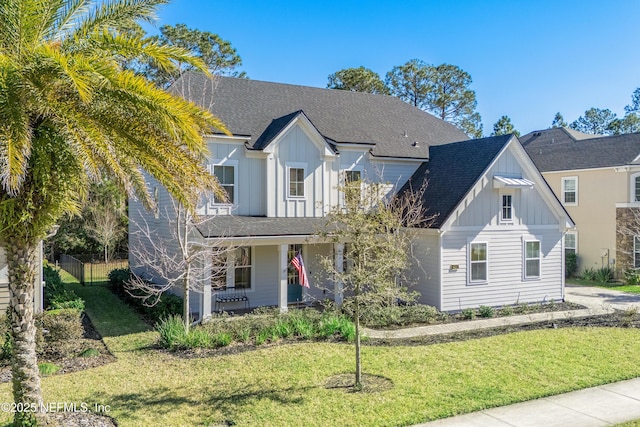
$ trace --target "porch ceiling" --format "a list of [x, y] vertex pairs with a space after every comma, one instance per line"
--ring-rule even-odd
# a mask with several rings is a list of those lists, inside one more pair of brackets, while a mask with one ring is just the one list
[[308, 217], [296, 218], [236, 216], [215, 216], [196, 226], [204, 238], [219, 238], [230, 237], [287, 236], [296, 235], [300, 236], [309, 235], [314, 235], [319, 231], [324, 229], [326, 224], [326, 218], [312, 218]]

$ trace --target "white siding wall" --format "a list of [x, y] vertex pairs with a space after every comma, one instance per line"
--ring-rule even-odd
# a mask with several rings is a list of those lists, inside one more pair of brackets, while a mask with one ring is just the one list
[[[470, 307], [508, 305], [520, 302], [560, 301], [563, 297], [561, 232], [557, 229], [548, 228], [535, 230], [530, 228], [508, 231], [504, 230], [482, 231], [472, 235], [464, 231], [450, 231], [443, 235], [442, 275], [443, 301], [442, 310], [458, 310]], [[488, 242], [488, 280], [486, 284], [469, 284], [468, 271], [468, 247], [470, 241]], [[528, 240], [535, 239], [541, 241], [541, 279], [529, 280], [523, 279], [524, 246], [523, 241], [524, 237]], [[449, 270], [450, 265], [459, 265], [459, 270]]]
[[4, 248], [0, 247], [0, 284], [7, 284], [8, 282], [8, 267], [6, 259], [5, 252]]
[[318, 244], [316, 245], [305, 245], [306, 251], [304, 259], [310, 282], [310, 289], [305, 289], [307, 301], [316, 301], [323, 300], [327, 298], [333, 298], [334, 285], [332, 280], [324, 271], [321, 264], [321, 258], [329, 256], [333, 256], [332, 244]]
[[[453, 226], [476, 226], [480, 225], [499, 226], [500, 199], [498, 190], [493, 188], [493, 176], [516, 176], [533, 180], [534, 178], [526, 175], [514, 155], [508, 149], [498, 160], [494, 166], [481, 181], [474, 188], [472, 192], [463, 203], [464, 208], [455, 214]], [[557, 220], [539, 193], [538, 188], [529, 189], [513, 190], [513, 207], [514, 225], [550, 225], [557, 224]]]
[[[267, 190], [266, 169], [265, 165], [267, 160], [259, 158], [249, 158], [245, 156], [245, 149], [243, 144], [233, 143], [229, 143], [209, 142], [210, 156], [210, 161], [231, 161], [238, 165], [237, 176], [238, 180], [235, 184], [238, 188], [237, 193], [238, 197], [236, 201], [235, 205], [230, 213], [234, 215], [240, 215], [257, 216], [266, 214], [266, 200]], [[205, 209], [200, 212], [208, 215], [222, 214], [229, 214], [228, 209], [217, 209], [208, 203]]]
[[413, 243], [411, 268], [408, 275], [410, 280], [413, 284], [410, 289], [420, 292], [419, 302], [437, 307], [440, 306], [441, 289], [440, 288], [440, 255], [439, 236], [427, 232], [419, 231]]

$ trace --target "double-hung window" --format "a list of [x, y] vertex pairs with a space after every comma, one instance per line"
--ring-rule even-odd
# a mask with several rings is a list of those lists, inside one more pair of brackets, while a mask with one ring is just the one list
[[562, 188], [562, 201], [564, 205], [574, 206], [578, 205], [578, 177], [563, 177], [561, 182]]
[[487, 281], [488, 275], [488, 244], [485, 242], [471, 242], [469, 248], [470, 262], [469, 271], [470, 269], [469, 277], [470, 283], [483, 283]]
[[237, 168], [238, 164], [237, 161], [229, 160], [225, 160], [213, 165], [211, 168], [211, 172], [216, 178], [227, 199], [220, 196], [214, 195], [213, 204], [227, 204], [232, 205], [236, 203], [237, 197]]
[[574, 232], [567, 232], [564, 237], [564, 243], [565, 255], [568, 254], [577, 254], [577, 234]]
[[525, 279], [535, 279], [540, 278], [541, 274], [541, 258], [540, 241], [531, 240], [533, 241], [525, 241], [524, 244], [524, 275]]
[[634, 239], [634, 268], [640, 268], [640, 236], [635, 236]]
[[305, 198], [305, 180], [306, 164], [298, 163], [291, 163], [287, 165], [287, 197], [292, 198]]

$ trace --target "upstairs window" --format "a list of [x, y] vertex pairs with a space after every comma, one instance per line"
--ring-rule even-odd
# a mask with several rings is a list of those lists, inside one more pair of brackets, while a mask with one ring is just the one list
[[288, 167], [288, 197], [293, 198], [301, 198], [305, 196], [305, 187], [304, 183], [305, 175], [305, 168], [299, 165], [292, 165]]
[[501, 194], [501, 208], [500, 221], [505, 223], [509, 223], [513, 222], [513, 194]]
[[631, 203], [640, 202], [640, 173], [635, 173], [631, 175], [630, 180], [630, 201]]
[[578, 177], [562, 177], [562, 200], [564, 205], [574, 206], [578, 204]]
[[227, 196], [227, 200], [224, 200], [218, 197], [214, 196], [214, 204], [235, 204], [235, 167], [231, 165], [215, 165], [213, 168], [213, 172], [222, 188]]

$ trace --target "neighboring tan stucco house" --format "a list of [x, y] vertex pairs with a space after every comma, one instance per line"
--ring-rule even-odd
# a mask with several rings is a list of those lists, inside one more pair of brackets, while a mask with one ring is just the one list
[[[425, 196], [426, 215], [437, 215], [429, 229], [420, 230], [415, 246], [416, 260], [412, 269], [416, 289], [422, 293], [422, 301], [444, 310], [457, 310], [461, 308], [563, 299], [562, 235], [574, 225], [514, 136], [504, 136], [471, 141], [459, 129], [394, 97], [222, 77], [213, 84], [201, 75], [189, 74], [173, 87], [195, 102], [207, 107], [226, 124], [232, 135], [214, 134], [207, 136], [210, 152], [207, 165], [229, 196], [228, 204], [213, 199], [203, 200], [198, 213], [210, 219], [197, 227], [198, 239], [223, 241], [237, 248], [226, 258], [226, 289], [243, 290], [251, 307], [274, 305], [283, 309], [295, 302], [341, 298], [341, 285], [319, 274], [319, 255], [332, 256], [338, 266], [343, 265], [343, 243], [323, 243], [314, 236], [325, 224], [325, 215], [340, 202], [339, 186], [347, 179], [361, 179], [384, 184], [388, 192], [407, 191], [427, 179], [429, 183]], [[129, 207], [131, 228], [142, 222], [153, 224], [158, 235], [167, 235], [166, 226], [132, 198]], [[215, 306], [216, 290], [209, 285], [190, 306], [195, 317], [207, 317]], [[308, 289], [299, 286], [296, 271], [290, 268], [290, 259], [301, 249], [312, 285]], [[130, 233], [130, 262], [136, 272], [144, 276], [146, 268], [136, 260], [136, 245], [145, 245]], [[156, 196], [161, 207], [169, 205], [168, 194], [160, 188]], [[245, 300], [224, 309], [244, 308]]]
[[621, 232], [631, 223], [630, 219], [640, 208], [640, 133], [612, 136], [590, 135], [564, 128], [557, 128], [533, 132], [521, 137], [522, 144], [576, 224], [576, 230], [565, 237], [565, 249], [577, 252], [579, 272], [589, 268], [611, 267], [619, 275], [628, 268], [640, 268], [640, 239], [631, 234]]

